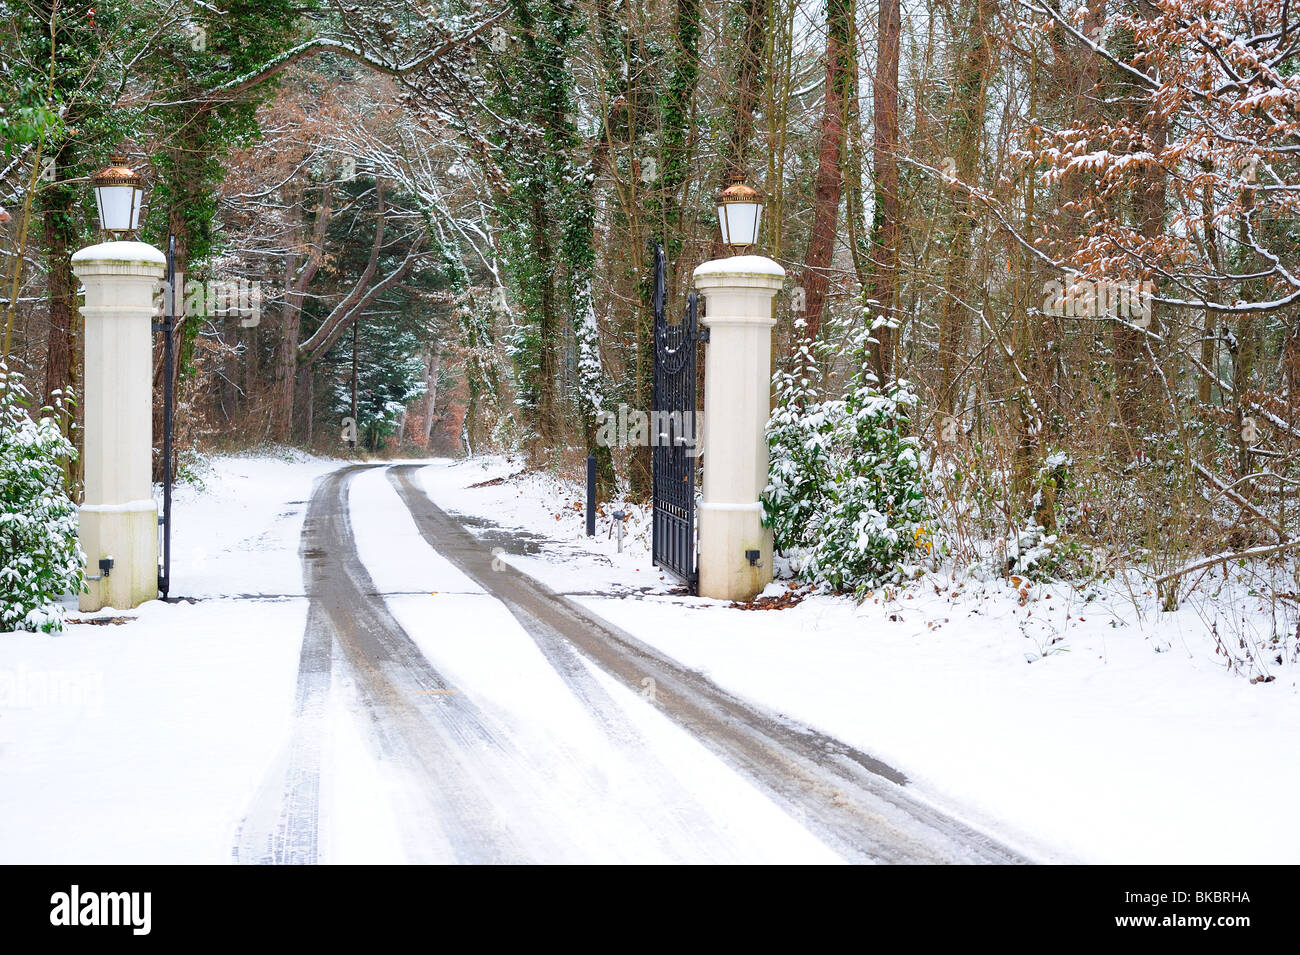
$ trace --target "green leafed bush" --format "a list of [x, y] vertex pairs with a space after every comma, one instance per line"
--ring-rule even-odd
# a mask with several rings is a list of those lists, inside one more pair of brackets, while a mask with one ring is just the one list
[[47, 414], [34, 421], [29, 412], [31, 399], [19, 376], [0, 366], [0, 631], [13, 630], [56, 632], [63, 628], [64, 608], [56, 601], [65, 593], [81, 593], [86, 560], [77, 540], [77, 508], [64, 489], [65, 465], [76, 457], [75, 448], [61, 431], [56, 420]]
[[769, 424], [770, 477], [764, 497], [765, 521], [773, 530], [776, 549], [791, 559], [801, 578], [830, 590], [860, 592], [910, 576], [917, 558], [931, 548], [924, 496], [924, 472], [917, 440], [909, 434], [909, 418], [917, 400], [904, 381], [884, 389], [865, 367], [852, 376], [842, 397], [821, 396], [811, 356], [805, 350], [795, 364], [796, 372], [777, 375], [778, 406]]

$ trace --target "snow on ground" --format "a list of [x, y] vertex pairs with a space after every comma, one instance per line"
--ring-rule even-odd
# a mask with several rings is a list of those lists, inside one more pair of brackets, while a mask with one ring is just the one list
[[[297, 659], [305, 617], [302, 604], [221, 602], [167, 607], [156, 602], [138, 608], [138, 619], [122, 626], [71, 625], [60, 637], [26, 634], [0, 636], [0, 673], [19, 684], [0, 709], [0, 863], [105, 864], [224, 862], [230, 858], [234, 829], [290, 722]], [[47, 691], [51, 685], [72, 688], [79, 684], [89, 692]]]
[[[63, 634], [0, 634], [0, 863], [229, 863], [242, 828], [278, 819], [295, 728], [295, 688], [307, 610], [298, 551], [303, 517], [315, 479], [343, 463], [290, 454], [213, 458], [198, 484], [177, 489], [173, 595], [187, 600], [95, 614], [101, 624], [71, 622]], [[362, 562], [396, 615], [431, 661], [489, 717], [500, 745], [459, 754], [459, 783], [480, 787], [529, 857], [552, 861], [835, 862], [833, 852], [683, 730], [604, 674], [592, 674], [626, 721], [619, 745], [576, 699], [507, 609], [426, 545], [381, 468], [358, 474], [349, 486], [350, 517]], [[338, 651], [326, 703], [305, 727], [320, 734], [319, 860], [338, 864], [455, 860], [445, 820], [429, 817], [429, 778], [404, 765], [377, 736], [371, 707]]]
[[[646, 701], [592, 667], [595, 681], [616, 701], [610, 727], [583, 704], [506, 607], [428, 547], [381, 468], [358, 475], [349, 486], [349, 509], [360, 555], [371, 577], [382, 582], [388, 607], [436, 670], [452, 684], [448, 692], [466, 695], [498, 734], [499, 747], [484, 747], [468, 771], [492, 797], [495, 812], [514, 823], [517, 839], [535, 858], [557, 863], [592, 861], [627, 863], [713, 862], [836, 862], [838, 857], [784, 811]], [[424, 840], [421, 833], [406, 841], [397, 860], [408, 859]], [[435, 849], [429, 861], [449, 861]], [[496, 759], [507, 769], [494, 773]]]
[[[1115, 862], [1300, 862], [1300, 831], [1287, 810], [1300, 786], [1300, 695], [1294, 658], [1253, 655], [1274, 680], [1257, 684], [1225, 668], [1205, 621], [1237, 655], [1294, 619], [1277, 618], [1234, 581], [1163, 616], [1139, 593], [1140, 614], [1117, 586], [1086, 599], [1065, 588], [1036, 586], [1023, 595], [1003, 582], [930, 576], [886, 599], [809, 598], [785, 611], [744, 611], [689, 596], [649, 561], [646, 514], [633, 508], [624, 553], [617, 553], [606, 512], [594, 540], [584, 537], [580, 490], [537, 472], [471, 489], [514, 473], [520, 465], [496, 458], [433, 463], [418, 473], [436, 502], [459, 515], [502, 557], [741, 695], [834, 734], [906, 772], [923, 797], [1049, 859]], [[297, 545], [313, 481], [340, 462], [289, 455], [214, 458], [202, 482], [177, 490], [172, 594], [195, 601], [100, 614], [133, 618], [121, 624], [72, 623], [63, 635], [0, 634], [0, 862], [229, 862], [237, 828], [286, 751], [306, 611]], [[821, 858], [821, 847], [674, 725], [604, 675], [593, 673], [661, 760], [648, 789], [644, 769], [609, 751], [506, 611], [424, 544], [381, 470], [357, 476], [351, 492], [359, 555], [422, 650], [457, 683], [481, 685], [485, 708], [518, 728], [521, 745], [554, 757], [572, 854], [580, 856], [621, 826], [612, 806], [694, 787], [701, 799], [673, 810], [674, 824], [702, 834], [701, 857], [729, 858], [757, 827], [763, 858]], [[377, 754], [365, 710], [345, 674], [338, 675], [325, 716], [320, 850], [327, 861], [395, 861], [409, 858], [409, 778]], [[628, 832], [621, 858], [659, 859], [653, 834]], [[536, 733], [518, 713], [546, 713], [554, 735]], [[592, 760], [604, 768], [588, 799], [581, 780]], [[458, 642], [447, 635], [472, 627], [480, 638]]]
[[173, 497], [172, 595], [188, 597], [230, 596], [247, 594], [302, 596], [304, 592], [298, 550], [303, 518], [314, 480], [344, 464], [340, 460], [316, 457], [288, 449], [276, 453], [213, 457], [194, 482], [177, 487]]
[[120, 625], [69, 624], [63, 634], [0, 634], [0, 862], [79, 863], [228, 862], [236, 826], [288, 730], [306, 611], [304, 599], [216, 600], [218, 593], [303, 594], [298, 549], [303, 514], [314, 478], [340, 463], [288, 452], [279, 456], [217, 457], [202, 478], [203, 487], [183, 486], [176, 491], [172, 595], [200, 599], [168, 606], [156, 601], [122, 613], [105, 609], [98, 617], [133, 617]]
[[[595, 538], [585, 537], [584, 490], [540, 471], [525, 471], [522, 462], [498, 456], [485, 456], [463, 461], [435, 460], [417, 474], [430, 497], [445, 510], [468, 517], [467, 526], [499, 550], [498, 556], [564, 593], [648, 592], [667, 593], [682, 588], [679, 580], [654, 565], [650, 559], [650, 512], [641, 506], [620, 501], [600, 506]], [[625, 510], [623, 552], [619, 553], [613, 512], [621, 507]], [[475, 520], [486, 521], [488, 526], [475, 526]], [[493, 530], [497, 524], [506, 531]]]
[[[490, 532], [506, 559], [560, 591], [570, 593], [607, 618], [738, 694], [831, 733], [905, 771], [922, 794], [955, 814], [986, 825], [1052, 859], [1124, 863], [1300, 862], [1300, 829], [1286, 810], [1300, 786], [1300, 672], [1289, 650], [1241, 650], [1240, 639], [1292, 632], [1296, 622], [1253, 597], [1246, 582], [1210, 587], [1175, 613], [1157, 613], [1153, 595], [1138, 591], [1136, 605], [1121, 585], [1093, 589], [1091, 601], [1063, 586], [1033, 585], [1021, 591], [1002, 581], [930, 575], [886, 599], [881, 593], [859, 605], [847, 598], [812, 596], [790, 610], [734, 610], [719, 602], [665, 594], [677, 584], [651, 565], [641, 513], [621, 556], [607, 535], [610, 521], [602, 516], [596, 539], [585, 538], [580, 489], [535, 472], [478, 488], [469, 486], [516, 473], [522, 465], [493, 458], [432, 465], [420, 473], [432, 498], [450, 511], [519, 529], [515, 547], [508, 532]], [[1226, 668], [1206, 621], [1236, 654], [1250, 656], [1275, 679], [1257, 684]]]
[[385, 594], [416, 594], [430, 597], [448, 593], [485, 594], [484, 590], [452, 565], [447, 559], [428, 548], [411, 516], [398, 497], [384, 468], [375, 468], [358, 474], [349, 484], [349, 515], [359, 557], [373, 581], [380, 585]]

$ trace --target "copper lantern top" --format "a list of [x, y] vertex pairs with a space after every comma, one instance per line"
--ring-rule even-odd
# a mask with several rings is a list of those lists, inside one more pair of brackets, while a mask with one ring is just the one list
[[748, 185], [745, 181], [745, 174], [740, 171], [733, 171], [731, 175], [731, 184], [717, 196], [718, 203], [746, 202], [761, 202], [761, 196], [759, 192]]
[[110, 154], [109, 165], [93, 174], [90, 179], [92, 186], [137, 185], [141, 183], [141, 176], [126, 165], [126, 156], [120, 153]]

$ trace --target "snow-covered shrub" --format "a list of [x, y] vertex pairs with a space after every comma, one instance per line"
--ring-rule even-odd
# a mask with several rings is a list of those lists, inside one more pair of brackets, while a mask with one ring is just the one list
[[1032, 580], [1047, 580], [1056, 574], [1058, 560], [1054, 551], [1058, 542], [1058, 535], [1048, 533], [1042, 525], [1031, 519], [1026, 524], [1010, 535], [1008, 542], [1006, 572], [1019, 574]]
[[28, 411], [31, 399], [19, 376], [0, 366], [0, 630], [22, 630], [54, 632], [62, 629], [64, 610], [56, 601], [63, 593], [81, 593], [86, 560], [77, 540], [76, 506], [64, 489], [64, 465], [75, 458], [76, 450], [49, 414], [34, 421]]
[[[864, 365], [851, 379], [844, 397], [818, 400], [811, 358], [805, 350], [796, 362], [794, 372], [777, 375], [778, 407], [769, 423], [770, 477], [764, 496], [765, 521], [773, 528], [776, 549], [795, 558], [802, 578], [830, 589], [858, 592], [911, 575], [911, 560], [930, 549], [930, 531], [925, 521], [924, 476], [917, 439], [909, 434], [909, 416], [917, 401], [904, 381], [883, 389]], [[860, 346], [849, 353], [861, 355]]]
[[1013, 573], [1034, 580], [1087, 578], [1099, 572], [1097, 555], [1076, 534], [1087, 529], [1083, 509], [1067, 494], [1075, 489], [1075, 479], [1071, 471], [1072, 459], [1065, 451], [1053, 450], [1046, 454], [1035, 476], [1031, 501], [1032, 513], [1012, 529], [1006, 540], [1004, 573]]
[[[821, 506], [824, 490], [830, 479], [831, 461], [825, 433], [825, 419], [816, 384], [819, 374], [805, 343], [795, 358], [794, 372], [777, 373], [774, 383], [778, 403], [766, 427], [769, 450], [769, 481], [763, 500], [766, 524], [772, 528], [777, 549], [792, 555], [806, 537], [806, 530]], [[798, 319], [795, 333], [802, 339], [804, 323]]]

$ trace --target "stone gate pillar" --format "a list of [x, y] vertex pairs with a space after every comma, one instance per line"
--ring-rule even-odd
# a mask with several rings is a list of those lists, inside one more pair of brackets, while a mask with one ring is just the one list
[[82, 249], [72, 256], [73, 271], [85, 286], [85, 375], [82, 402], [84, 413], [84, 472], [85, 498], [79, 513], [79, 539], [88, 559], [87, 575], [100, 575], [100, 560], [111, 556], [114, 565], [106, 578], [88, 582], [89, 592], [80, 596], [79, 609], [92, 612], [106, 607], [129, 609], [158, 596], [158, 511], [152, 496], [152, 330], [154, 293], [165, 272], [165, 258], [159, 250], [140, 242], [114, 241]]
[[752, 600], [772, 579], [772, 533], [762, 526], [760, 496], [768, 480], [768, 453], [764, 430], [770, 416], [772, 300], [783, 284], [786, 272], [777, 262], [763, 256], [743, 255], [708, 261], [695, 269], [694, 284], [706, 300], [702, 322], [707, 328], [703, 437], [704, 470], [699, 518], [699, 594], [706, 597], [740, 601]]

